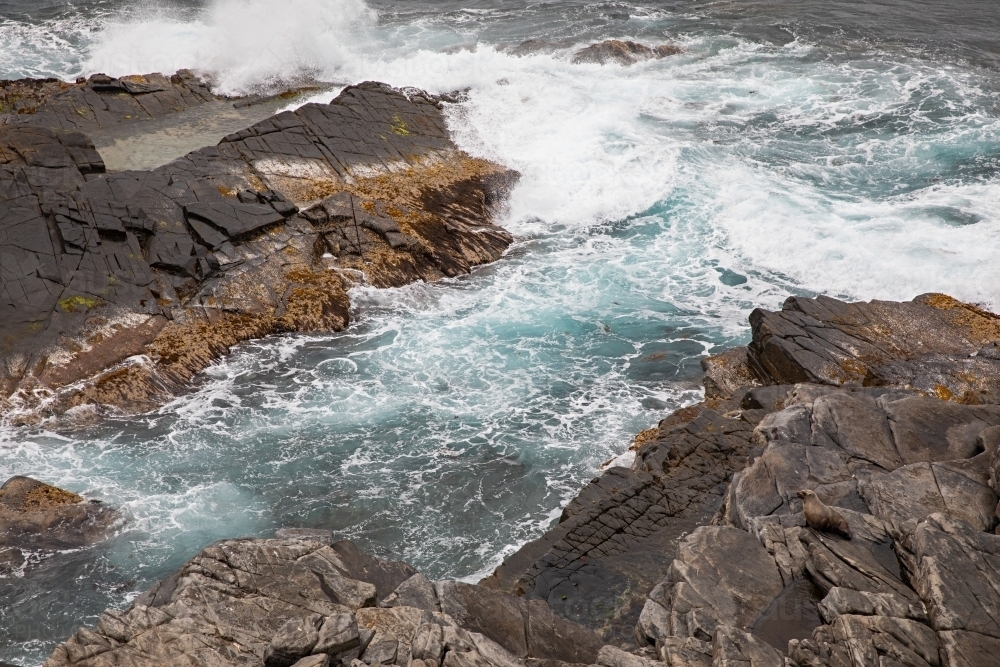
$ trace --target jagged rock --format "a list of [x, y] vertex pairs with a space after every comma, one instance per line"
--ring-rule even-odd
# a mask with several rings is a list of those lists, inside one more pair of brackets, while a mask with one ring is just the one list
[[349, 613], [341, 613], [326, 617], [318, 631], [316, 642], [312, 650], [317, 653], [324, 653], [343, 661], [348, 657], [352, 659], [357, 658], [360, 652], [360, 636], [357, 621], [354, 615]]
[[376, 636], [366, 649], [362, 658], [363, 662], [369, 666], [379, 664], [389, 665], [397, 663], [397, 658], [400, 662], [404, 661], [399, 654], [399, 641], [390, 631], [375, 635]]
[[[6, 342], [0, 357], [0, 402], [8, 419], [25, 422], [88, 404], [138, 412], [155, 406], [184, 388], [190, 377], [239, 341], [282, 331], [339, 330], [348, 324], [348, 286], [361, 277], [380, 288], [458, 275], [500, 257], [512, 238], [492, 223], [492, 212], [517, 175], [496, 165], [462, 154], [450, 140], [437, 99], [417, 91], [402, 92], [374, 82], [348, 87], [330, 104], [308, 104], [228, 136], [218, 146], [201, 149], [151, 171], [107, 174], [90, 140], [64, 123], [63, 97], [84, 96], [94, 104], [117, 105], [96, 115], [93, 128], [127, 117], [128, 105], [179, 95], [199, 87], [180, 73], [176, 81], [147, 76], [141, 80], [101, 78], [46, 95], [42, 109], [0, 129], [0, 335]], [[319, 220], [311, 210], [334, 212]], [[102, 90], [121, 85], [121, 93], [96, 92]]]
[[833, 587], [819, 604], [819, 610], [827, 624], [831, 624], [841, 615], [887, 616], [911, 619], [924, 622], [927, 620], [922, 607], [893, 593], [876, 593]]
[[294, 663], [293, 667], [329, 667], [330, 663], [330, 656], [323, 654], [313, 655], [302, 658]]
[[633, 41], [607, 40], [582, 49], [575, 53], [572, 60], [573, 64], [588, 63], [606, 64], [612, 62], [625, 66], [634, 64], [642, 60], [661, 58], [682, 52], [678, 47], [667, 44], [657, 46], [652, 48]]
[[936, 667], [940, 665], [937, 639], [932, 629], [916, 621], [883, 616], [857, 616], [845, 615], [837, 618], [832, 625], [824, 626], [816, 630], [812, 640], [793, 640], [789, 646], [789, 657], [802, 667], [826, 667], [856, 665], [904, 665], [908, 667]]
[[[719, 512], [703, 513], [692, 527], [710, 522], [749, 542], [746, 552], [761, 561], [752, 569], [769, 574], [771, 600], [755, 619], [721, 618], [714, 597], [744, 599], [743, 554], [715, 560], [683, 542], [676, 549], [679, 563], [717, 563], [719, 584], [708, 576], [695, 598], [689, 580], [675, 570], [650, 592], [635, 629], [639, 642], [655, 642], [661, 660], [674, 666], [745, 663], [782, 664], [786, 643], [798, 667], [878, 665], [955, 665], [998, 664], [993, 593], [1000, 589], [992, 554], [1000, 487], [1000, 426], [997, 400], [1000, 317], [942, 295], [925, 295], [907, 303], [849, 304], [831, 299], [789, 299], [780, 313], [754, 312], [753, 341], [746, 352], [739, 348], [705, 360], [706, 402], [680, 410], [636, 439], [633, 469], [610, 469], [586, 487], [566, 508], [557, 527], [507, 560], [485, 584], [510, 587], [529, 596], [573, 593], [561, 581], [579, 582], [580, 606], [606, 601], [607, 616], [575, 616], [610, 634], [616, 628], [606, 618], [629, 618], [629, 599], [620, 593], [639, 579], [633, 575], [620, 587], [608, 562], [643, 563], [644, 573], [666, 570], [643, 552], [649, 538], [633, 540], [616, 537], [626, 522], [657, 513], [653, 535], [682, 534], [671, 510], [660, 509], [651, 490], [665, 484], [672, 497], [705, 504], [718, 489], [726, 490], [725, 504]], [[809, 488], [846, 518], [855, 534], [851, 541], [807, 528], [796, 492]], [[692, 481], [723, 480], [730, 464], [734, 480], [692, 494]], [[783, 625], [782, 604], [793, 609], [795, 621]], [[572, 617], [575, 608], [554, 603], [554, 611]], [[590, 583], [576, 572], [601, 574]]]
[[597, 635], [590, 629], [557, 616], [545, 601], [534, 599], [527, 602], [527, 633], [528, 655], [534, 658], [581, 664], [591, 664], [595, 662], [602, 643]]
[[937, 632], [968, 632], [1000, 640], [1000, 536], [979, 532], [960, 519], [941, 514], [935, 514], [919, 524], [904, 544], [914, 556], [913, 584], [927, 608], [931, 625]]
[[[127, 611], [105, 611], [94, 630], [83, 628], [54, 651], [46, 667], [84, 663], [90, 667], [121, 665], [147, 666], [184, 663], [197, 667], [232, 665], [259, 667], [275, 665], [386, 665], [439, 667], [443, 661], [458, 664], [477, 664], [483, 667], [526, 667], [523, 661], [486, 636], [459, 626], [454, 618], [440, 612], [403, 606], [389, 608], [344, 606], [342, 590], [370, 587], [372, 598], [377, 585], [383, 587], [413, 570], [404, 563], [385, 561], [363, 553], [347, 540], [328, 545], [298, 534], [291, 538], [262, 540], [226, 540], [207, 547], [180, 570], [137, 599]], [[525, 616], [520, 631], [543, 661], [582, 657], [593, 663], [599, 643], [590, 632], [555, 616], [537, 600], [530, 607], [531, 615], [546, 626], [539, 632]], [[485, 591], [494, 598], [503, 594]]]
[[735, 527], [700, 527], [681, 542], [668, 576], [650, 594], [636, 630], [637, 639], [650, 643], [670, 637], [692, 637], [705, 641], [711, 640], [718, 626], [747, 627], [754, 619], [783, 589], [782, 579], [773, 559], [754, 536]]
[[302, 618], [291, 619], [278, 629], [264, 653], [264, 664], [268, 667], [289, 667], [295, 663], [301, 658], [310, 654], [318, 639], [318, 632], [324, 620], [320, 614], [315, 614]]
[[395, 607], [393, 608], [371, 608], [358, 611], [357, 616], [359, 628], [374, 630], [375, 634], [368, 646], [362, 653], [361, 658], [369, 665], [379, 661], [385, 664], [396, 663], [405, 666], [411, 658], [413, 641], [419, 628], [423, 625], [434, 621], [432, 614], [426, 610], [409, 607]]
[[412, 657], [416, 660], [424, 660], [439, 665], [445, 651], [444, 639], [444, 633], [441, 625], [434, 623], [424, 623], [416, 630], [411, 646]]
[[604, 667], [656, 667], [656, 662], [630, 653], [610, 645], [606, 645], [600, 648], [597, 658], [596, 663]]
[[951, 461], [940, 463], [918, 463], [901, 467], [891, 473], [871, 476], [859, 488], [872, 513], [900, 527], [902, 532], [911, 532], [915, 523], [934, 513], [941, 512], [963, 519], [978, 529], [992, 531], [997, 522], [996, 510], [999, 496], [988, 485], [988, 473], [984, 455], [982, 460]]
[[660, 652], [661, 660], [671, 667], [711, 667], [712, 659], [712, 644], [693, 638], [679, 639], [681, 638], [668, 637], [662, 641]]
[[[75, 84], [52, 80], [33, 81], [27, 80], [0, 82], [0, 122], [5, 114], [15, 114], [8, 117], [9, 122], [46, 127], [91, 131], [119, 124], [162, 117], [216, 100], [206, 84], [187, 70], [181, 70], [169, 78], [159, 73], [113, 78], [103, 74], [94, 74], [88, 80]], [[17, 99], [17, 109], [9, 101]]]
[[707, 357], [701, 360], [701, 367], [704, 372], [703, 381], [706, 399], [728, 399], [738, 390], [745, 387], [750, 387], [760, 384], [759, 380], [754, 375], [748, 363], [747, 347], [735, 347], [713, 356]]
[[437, 596], [442, 612], [452, 617], [462, 627], [482, 634], [497, 642], [513, 654], [522, 658], [528, 656], [528, 645], [525, 619], [526, 613], [524, 601], [513, 596], [456, 581], [442, 581], [435, 584]]
[[413, 576], [418, 572], [410, 565], [402, 561], [389, 561], [372, 556], [362, 551], [352, 542], [348, 540], [342, 540], [333, 544], [332, 548], [339, 558], [338, 566], [348, 577], [374, 585], [377, 599], [383, 599], [405, 581]]
[[531, 657], [544, 660], [591, 664], [595, 659], [602, 643], [590, 629], [555, 615], [549, 606], [540, 600], [527, 600], [481, 586], [474, 586], [455, 581], [445, 581], [434, 584], [442, 612], [453, 618], [462, 628], [482, 634], [519, 658]]
[[752, 634], [725, 625], [716, 631], [712, 642], [713, 658], [712, 667], [784, 667], [784, 660], [782, 654]]
[[754, 437], [765, 446], [760, 456], [734, 478], [726, 511], [727, 520], [738, 527], [749, 527], [755, 517], [798, 512], [801, 506], [795, 495], [802, 488], [810, 488], [827, 504], [873, 513], [889, 522], [916, 521], [933, 512], [949, 509], [987, 530], [994, 525], [997, 496], [988, 484], [991, 453], [987, 453], [982, 434], [1000, 420], [998, 406], [969, 406], [877, 388], [830, 389], [817, 392], [804, 386], [792, 392], [787, 408], [767, 415], [757, 426]]
[[0, 489], [0, 548], [8, 549], [7, 558], [19, 562], [14, 550], [23, 549], [64, 549], [84, 546], [98, 541], [106, 537], [119, 516], [117, 512], [103, 503], [93, 500], [87, 500], [76, 494], [24, 476], [16, 476], [7, 480]]
[[[630, 640], [648, 591], [667, 573], [680, 536], [709, 521], [722, 505], [731, 474], [743, 467], [753, 445], [751, 424], [739, 418], [731, 419], [704, 406], [680, 411], [667, 419], [637, 447], [633, 469], [612, 468], [584, 488], [580, 495], [565, 507], [560, 522], [538, 541], [526, 545], [480, 585], [495, 586], [547, 601], [557, 613], [602, 632], [605, 639]], [[738, 397], [731, 406], [738, 409]]]
[[910, 388], [944, 399], [952, 398], [974, 403], [1000, 388], [1000, 362], [986, 355], [977, 355], [984, 346], [1000, 340], [1000, 317], [941, 294], [927, 294], [908, 302], [848, 303], [822, 296], [812, 299], [790, 297], [776, 313], [756, 308], [750, 315], [753, 338], [747, 358], [756, 376], [773, 384], [808, 382], [833, 385], [853, 384], [880, 385]]
[[380, 607], [392, 607], [401, 606], [414, 607], [431, 611], [441, 611], [433, 584], [424, 574], [417, 573], [402, 583], [388, 596], [379, 603]]

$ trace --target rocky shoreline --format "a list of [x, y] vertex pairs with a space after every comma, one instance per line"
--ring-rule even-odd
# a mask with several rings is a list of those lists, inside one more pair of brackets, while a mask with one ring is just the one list
[[[910, 302], [847, 303], [827, 298], [790, 298], [780, 311], [753, 311], [751, 344], [704, 360], [706, 400], [676, 412], [636, 439], [634, 466], [607, 470], [564, 509], [559, 525], [512, 556], [483, 585], [550, 602], [556, 613], [598, 630], [606, 640], [645, 647], [671, 667], [745, 664], [807, 667], [853, 665], [1000, 665], [1000, 538], [997, 534], [1000, 409], [998, 401], [1000, 317], [942, 295], [925, 295]], [[808, 488], [847, 519], [853, 538], [808, 527], [797, 491]]]
[[[121, 611], [111, 610], [59, 646], [45, 665], [201, 665], [465, 667], [651, 667], [1000, 666], [1000, 350], [1000, 316], [937, 293], [905, 302], [848, 303], [829, 298], [789, 298], [780, 310], [751, 313], [752, 342], [703, 360], [705, 400], [673, 413], [635, 439], [632, 467], [612, 467], [585, 487], [546, 534], [523, 547], [479, 585], [428, 579], [404, 563], [377, 559], [323, 531], [288, 528], [271, 539], [232, 539], [213, 544]], [[517, 174], [461, 152], [449, 138], [440, 97], [369, 82], [345, 88], [330, 104], [311, 104], [274, 116], [152, 170], [109, 173], [86, 132], [175, 114], [220, 100], [188, 73], [115, 79], [98, 75], [79, 82], [7, 82], [0, 97], [0, 269], [3, 279], [0, 330], [0, 410], [9, 423], [30, 423], [68, 413], [150, 410], [186, 388], [196, 373], [241, 341], [276, 333], [341, 330], [351, 317], [347, 288], [361, 281], [382, 288], [455, 276], [501, 257], [512, 237], [492, 221]], [[36, 539], [43, 549], [99, 541], [116, 519], [113, 510], [27, 478], [12, 478], [0, 491], [1, 546], [6, 555]], [[850, 525], [847, 537], [803, 514], [803, 491], [811, 491]]]
[[[479, 585], [429, 580], [405, 563], [380, 560], [322, 530], [283, 528], [273, 539], [235, 539], [214, 543], [123, 611], [108, 610], [94, 629], [84, 628], [56, 649], [45, 665], [246, 665], [450, 667], [567, 667], [572, 664], [611, 667], [827, 667], [896, 666], [966, 667], [1000, 665], [1000, 516], [998, 512], [1000, 405], [993, 402], [1000, 317], [942, 295], [925, 295], [910, 302], [847, 303], [826, 298], [790, 298], [780, 312], [754, 311], [752, 344], [704, 360], [706, 400], [678, 411], [636, 438], [632, 468], [612, 467], [586, 487], [545, 535], [526, 545]], [[803, 515], [802, 491], [810, 490], [849, 524], [848, 536]], [[885, 381], [899, 376], [940, 380], [931, 392]], [[907, 333], [891, 325], [906, 321]]]
[[440, 99], [415, 90], [397, 90], [383, 84], [364, 83], [344, 89], [330, 104], [309, 104], [258, 123], [152, 171], [108, 173], [92, 142], [83, 132], [122, 124], [141, 136], [143, 120], [181, 113], [193, 105], [217, 102], [204, 84], [183, 71], [168, 79], [159, 75], [118, 79], [97, 75], [76, 84], [7, 82], [3, 104], [17, 112], [0, 117], [0, 243], [3, 292], [0, 301], [0, 410], [8, 422], [29, 423], [72, 410], [147, 411], [185, 389], [193, 376], [239, 342], [276, 333], [343, 330], [350, 319], [347, 289], [358, 282], [384, 287], [456, 276], [502, 256], [512, 236], [493, 223], [494, 213], [518, 174], [459, 151], [448, 135]]

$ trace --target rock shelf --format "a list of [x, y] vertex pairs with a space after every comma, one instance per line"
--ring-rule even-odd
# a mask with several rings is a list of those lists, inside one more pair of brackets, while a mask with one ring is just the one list
[[26, 423], [73, 410], [141, 412], [158, 406], [186, 387], [192, 376], [239, 342], [281, 332], [338, 331], [349, 324], [348, 287], [359, 282], [385, 287], [457, 276], [501, 257], [512, 238], [494, 223], [494, 213], [518, 174], [461, 152], [449, 138], [440, 98], [369, 82], [346, 88], [329, 104], [311, 104], [269, 118], [154, 170], [109, 173], [86, 131], [118, 124], [143, 131], [137, 115], [155, 118], [216, 101], [202, 82], [183, 72], [171, 77], [93, 78], [77, 84], [14, 82], [5, 86], [6, 100], [21, 96], [0, 127], [0, 407], [9, 422]]

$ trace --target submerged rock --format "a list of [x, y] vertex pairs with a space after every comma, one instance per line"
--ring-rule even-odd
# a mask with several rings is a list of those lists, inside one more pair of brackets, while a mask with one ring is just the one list
[[163, 95], [202, 99], [205, 93], [181, 73], [177, 79], [94, 79], [61, 92], [44, 83], [35, 112], [11, 117], [0, 128], [0, 266], [0, 411], [18, 423], [86, 407], [134, 412], [151, 409], [185, 387], [191, 377], [238, 342], [278, 332], [344, 329], [349, 320], [348, 286], [361, 280], [383, 288], [459, 275], [502, 256], [512, 237], [493, 223], [493, 214], [517, 174], [461, 152], [450, 140], [439, 100], [422, 92], [369, 82], [347, 88], [330, 104], [308, 104], [227, 136], [218, 146], [202, 149], [149, 172], [108, 173], [88, 137], [71, 128], [89, 126], [70, 112], [77, 96], [103, 108], [97, 122], [123, 121], [136, 98], [147, 104]]
[[573, 64], [588, 63], [604, 64], [615, 63], [625, 66], [631, 65], [643, 60], [656, 59], [680, 53], [681, 49], [673, 45], [665, 44], [654, 47], [649, 47], [633, 41], [625, 41], [611, 39], [589, 46], [580, 50], [575, 53], [572, 60]]

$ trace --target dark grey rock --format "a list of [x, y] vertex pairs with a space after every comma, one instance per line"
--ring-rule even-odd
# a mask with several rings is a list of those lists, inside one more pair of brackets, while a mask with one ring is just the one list
[[[375, 82], [349, 87], [329, 105], [312, 104], [279, 114], [154, 170], [107, 174], [92, 142], [73, 128], [92, 130], [158, 117], [215, 99], [189, 72], [175, 76], [103, 77], [75, 86], [48, 85], [22, 90], [0, 85], [0, 96], [34, 94], [39, 107], [0, 127], [0, 335], [6, 342], [0, 357], [0, 400], [3, 412], [24, 423], [86, 404], [134, 412], [148, 410], [182, 389], [194, 374], [239, 341], [276, 332], [342, 329], [349, 319], [346, 270], [361, 271], [370, 284], [385, 287], [467, 273], [473, 265], [498, 259], [511, 237], [491, 223], [493, 208], [516, 177], [499, 167], [485, 170], [451, 142], [437, 100], [418, 91], [400, 91]], [[358, 200], [345, 190], [405, 168], [406, 186], [372, 184], [373, 200]], [[114, 367], [140, 354], [150, 361], [123, 369]], [[407, 215], [405, 234], [391, 215]], [[427, 169], [448, 159], [447, 173]], [[323, 257], [324, 244], [336, 250], [332, 259]], [[316, 211], [326, 211], [316, 229]]]
[[403, 561], [389, 561], [377, 558], [362, 551], [352, 542], [345, 539], [332, 545], [332, 549], [337, 553], [346, 576], [357, 580], [366, 582], [375, 586], [377, 599], [382, 600], [391, 593], [402, 583], [418, 573], [413, 567]]
[[[940, 294], [927, 294], [908, 302], [847, 303], [822, 296], [812, 299], [790, 297], [777, 313], [756, 309], [750, 317], [753, 334], [748, 356], [750, 365], [758, 376], [772, 384], [808, 382], [833, 385], [853, 384], [907, 386], [945, 398], [969, 396], [974, 399], [977, 393], [995, 390], [1000, 377], [991, 363], [974, 368], [963, 362], [987, 344], [1000, 339], [1000, 322], [995, 315]], [[938, 367], [934, 369], [920, 367], [930, 355]], [[914, 378], [922, 375], [938, 382], [914, 382]], [[950, 362], [954, 372], [946, 371]], [[902, 371], [907, 364], [912, 370]]]
[[668, 575], [650, 594], [636, 630], [637, 637], [650, 644], [668, 637], [693, 637], [706, 641], [711, 640], [716, 628], [722, 626], [747, 627], [754, 619], [784, 588], [780, 573], [772, 557], [753, 535], [734, 527], [700, 527], [682, 541]]
[[557, 660], [570, 663], [594, 664], [597, 660], [599, 651], [603, 642], [591, 629], [557, 616], [546, 602], [539, 600], [528, 600], [527, 644], [528, 656], [543, 660]]

